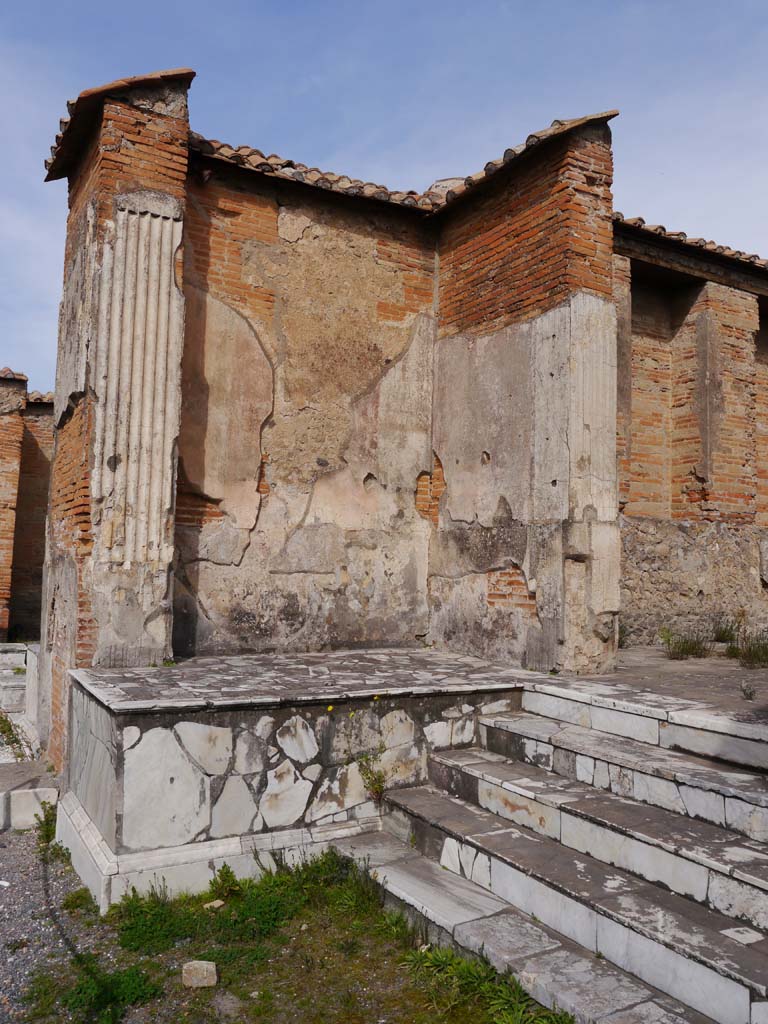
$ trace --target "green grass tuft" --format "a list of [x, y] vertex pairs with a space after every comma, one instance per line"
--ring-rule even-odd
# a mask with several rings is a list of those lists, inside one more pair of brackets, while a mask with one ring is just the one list
[[663, 628], [658, 632], [664, 645], [667, 657], [673, 660], [685, 660], [692, 657], [697, 658], [706, 657], [711, 654], [712, 646], [710, 638], [705, 631], [693, 630], [681, 633], [674, 632], [667, 628]]

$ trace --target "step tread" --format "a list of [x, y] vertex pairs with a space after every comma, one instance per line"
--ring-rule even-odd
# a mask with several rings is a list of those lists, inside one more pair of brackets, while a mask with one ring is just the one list
[[572, 1013], [584, 1024], [612, 1021], [616, 1024], [709, 1024], [709, 1019], [669, 997], [547, 927], [494, 896], [495, 904], [488, 904], [489, 894], [480, 885], [447, 871], [388, 833], [366, 833], [335, 843], [339, 851], [367, 864], [387, 891], [451, 934], [457, 945], [470, 952], [484, 955], [500, 973], [511, 970], [528, 992], [543, 1005]]
[[510, 792], [591, 821], [610, 829], [630, 836], [749, 884], [768, 891], [768, 850], [765, 845], [724, 827], [655, 806], [638, 802], [526, 763], [512, 761], [482, 748], [434, 752], [431, 760], [452, 767]]
[[700, 699], [695, 699], [647, 688], [634, 681], [630, 684], [617, 680], [595, 680], [575, 677], [564, 683], [558, 683], [553, 680], [540, 681], [532, 680], [526, 681], [525, 687], [527, 691], [568, 700], [684, 726], [760, 742], [768, 742], [768, 720], [759, 704], [746, 706], [740, 711], [727, 710]]
[[643, 773], [731, 796], [764, 807], [768, 807], [768, 776], [758, 773], [723, 765], [710, 759], [648, 744], [526, 712], [488, 716], [480, 718], [483, 724], [581, 755]]
[[391, 805], [434, 825], [440, 830], [510, 865], [520, 872], [581, 903], [623, 926], [708, 967], [723, 976], [742, 983], [764, 997], [768, 991], [768, 938], [754, 929], [749, 929], [761, 938], [748, 946], [731, 937], [736, 924], [732, 919], [592, 858], [564, 847], [554, 840], [508, 822], [491, 812], [480, 809], [430, 786], [391, 791], [386, 798]]

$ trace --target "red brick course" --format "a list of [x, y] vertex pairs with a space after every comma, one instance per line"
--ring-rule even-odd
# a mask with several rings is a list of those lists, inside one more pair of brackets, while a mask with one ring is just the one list
[[439, 307], [441, 336], [468, 330], [485, 334], [513, 322], [525, 320], [560, 305], [573, 291], [584, 290], [608, 297], [612, 295], [612, 211], [611, 200], [612, 164], [609, 129], [603, 126], [581, 130], [548, 145], [541, 155], [535, 152], [508, 173], [502, 173], [478, 196], [469, 197], [447, 214], [440, 240]]
[[38, 640], [40, 635], [42, 577], [45, 552], [45, 531], [53, 440], [53, 418], [51, 404], [27, 404], [23, 417], [23, 429], [16, 523], [13, 551], [13, 563], [9, 633], [11, 639]]

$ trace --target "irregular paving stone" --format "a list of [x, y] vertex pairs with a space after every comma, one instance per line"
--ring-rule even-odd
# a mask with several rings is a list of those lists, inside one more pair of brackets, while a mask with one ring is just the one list
[[250, 789], [241, 776], [229, 776], [213, 808], [210, 833], [211, 838], [239, 835], [249, 832], [257, 810]]
[[174, 729], [183, 747], [194, 760], [209, 775], [221, 774], [227, 770], [232, 754], [232, 734], [231, 729], [194, 722], [180, 722], [175, 725]]
[[277, 732], [276, 736], [277, 742], [287, 757], [294, 761], [302, 764], [311, 761], [318, 754], [319, 748], [314, 732], [305, 719], [299, 716], [293, 716], [286, 721]]
[[302, 778], [296, 770], [290, 760], [285, 759], [274, 769], [267, 772], [267, 786], [261, 799], [258, 810], [268, 828], [285, 827], [298, 821], [304, 813], [313, 785], [311, 781]]
[[188, 758], [169, 729], [153, 728], [144, 733], [140, 742], [125, 753], [124, 782], [123, 842], [126, 847], [136, 850], [178, 845], [189, 842], [203, 829], [208, 827], [210, 816], [209, 779]]

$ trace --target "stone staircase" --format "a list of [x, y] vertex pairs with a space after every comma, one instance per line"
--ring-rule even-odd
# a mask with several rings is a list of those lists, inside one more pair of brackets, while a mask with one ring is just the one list
[[26, 663], [27, 647], [23, 644], [4, 643], [0, 645], [0, 711], [7, 713], [16, 713], [23, 712], [25, 707], [26, 683]]
[[521, 711], [483, 717], [477, 746], [432, 753], [429, 762], [429, 784], [388, 793], [379, 874], [388, 892], [462, 947], [485, 953], [498, 968], [510, 966], [535, 997], [573, 1012], [579, 1021], [611, 1020], [614, 1024], [714, 1020], [723, 1024], [768, 1024], [768, 790], [762, 729], [726, 718], [676, 725], [646, 705], [596, 706], [567, 686], [552, 686], [546, 695], [526, 688]]

